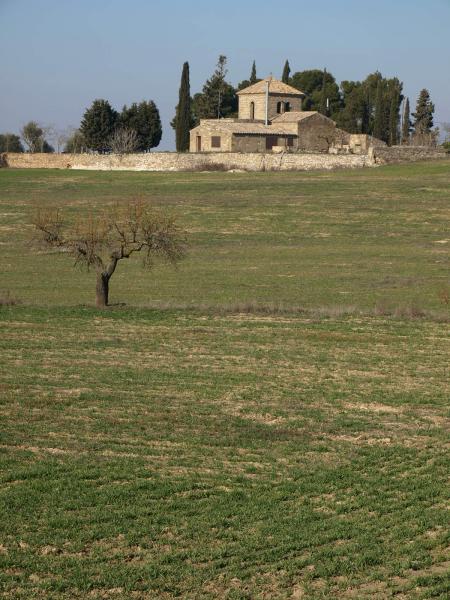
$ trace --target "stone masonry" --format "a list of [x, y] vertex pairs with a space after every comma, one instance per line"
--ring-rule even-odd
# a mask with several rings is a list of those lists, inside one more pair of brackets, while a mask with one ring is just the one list
[[164, 152], [153, 152], [151, 153], [120, 155], [77, 154], [47, 154], [11, 153], [0, 155], [4, 167], [17, 168], [43, 168], [93, 170], [163, 171], [192, 171], [213, 170], [215, 165], [219, 170], [271, 171], [299, 170], [297, 171], [341, 169], [373, 166], [373, 162], [365, 155], [348, 155], [275, 153], [243, 153], [231, 152], [194, 154], [188, 153]]

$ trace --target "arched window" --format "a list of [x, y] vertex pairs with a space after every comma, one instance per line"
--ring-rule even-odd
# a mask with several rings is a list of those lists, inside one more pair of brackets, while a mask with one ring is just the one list
[[277, 114], [281, 114], [282, 112], [282, 103], [281, 101], [277, 103]]
[[284, 112], [289, 112], [291, 108], [290, 103], [288, 102], [286, 102], [284, 106]]
[[254, 120], [255, 116], [255, 103], [252, 101], [250, 104], [250, 119], [253, 120]]

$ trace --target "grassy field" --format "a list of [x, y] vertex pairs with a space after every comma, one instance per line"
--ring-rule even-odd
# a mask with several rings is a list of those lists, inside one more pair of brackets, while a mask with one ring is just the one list
[[[0, 288], [23, 300], [22, 304], [0, 307], [0, 473], [0, 597], [8, 599], [172, 599], [411, 599], [448, 598], [450, 594], [449, 472], [450, 312], [446, 299], [449, 283], [450, 163], [436, 163], [337, 173], [183, 174], [113, 173], [0, 170], [0, 249], [2, 260]], [[37, 206], [65, 206], [70, 219], [78, 212], [138, 195], [147, 197], [177, 213], [189, 233], [190, 255], [177, 272], [164, 265], [144, 275], [137, 260], [120, 268], [112, 280], [112, 302], [122, 303], [103, 312], [93, 308], [93, 278], [73, 269], [68, 257], [34, 252], [29, 243], [32, 215]]]
[[438, 309], [441, 305], [439, 295], [448, 282], [449, 267], [450, 161], [441, 163], [328, 173], [184, 174], [114, 172], [3, 170], [0, 174], [0, 191], [2, 271], [1, 288], [8, 289], [22, 299], [41, 305], [70, 305], [93, 302], [95, 279], [73, 269], [67, 257], [41, 254], [34, 261], [26, 242], [31, 229], [30, 222], [37, 207], [53, 206], [66, 207], [67, 218], [136, 196], [144, 197], [176, 214], [189, 232], [190, 256], [178, 271], [158, 268], [151, 277], [143, 274], [139, 258], [126, 265], [121, 264], [111, 283], [111, 301], [137, 305], [188, 304], [278, 303], [310, 307], [344, 305], [372, 308], [379, 303], [395, 306], [414, 303], [423, 308]]

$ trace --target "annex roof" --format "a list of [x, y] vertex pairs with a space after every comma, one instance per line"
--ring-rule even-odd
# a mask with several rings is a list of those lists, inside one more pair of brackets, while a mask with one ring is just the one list
[[264, 123], [242, 122], [232, 119], [213, 119], [202, 119], [199, 126], [206, 125], [217, 131], [226, 131], [235, 134], [249, 134], [270, 135], [297, 135], [297, 130], [292, 123], [282, 123], [274, 125], [265, 125]]
[[267, 82], [269, 85], [269, 94], [280, 94], [294, 96], [306, 96], [303, 92], [291, 86], [271, 77], [268, 77], [252, 85], [237, 92], [237, 95], [254, 94], [265, 94], [266, 92]]
[[289, 111], [275, 117], [271, 120], [274, 124], [289, 123], [296, 123], [303, 120], [317, 115], [321, 118], [329, 121], [333, 121], [324, 115], [317, 111]]

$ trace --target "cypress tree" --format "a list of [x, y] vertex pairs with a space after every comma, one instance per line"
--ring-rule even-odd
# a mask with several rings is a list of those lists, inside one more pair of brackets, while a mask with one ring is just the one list
[[416, 134], [430, 133], [433, 126], [433, 122], [434, 104], [431, 102], [430, 95], [427, 89], [422, 89], [418, 98], [416, 108], [416, 112], [411, 115], [415, 118], [414, 125], [414, 129]]
[[384, 125], [384, 121], [385, 105], [384, 100], [383, 87], [381, 78], [378, 83], [376, 92], [375, 109], [375, 113], [373, 129], [373, 136], [381, 140], [385, 137]]
[[249, 81], [250, 81], [250, 84], [253, 84], [257, 82], [258, 80], [257, 78], [256, 65], [255, 61], [253, 61], [251, 73]]
[[289, 62], [290, 61], [286, 60], [283, 70], [282, 75], [282, 82], [286, 84], [289, 84], [290, 78], [290, 74], [291, 70], [290, 67]]
[[410, 138], [411, 125], [410, 116], [410, 109], [409, 98], [406, 98], [403, 116], [402, 130], [401, 139], [401, 144], [409, 144]]
[[389, 117], [389, 145], [393, 146], [398, 143], [398, 131], [399, 117], [398, 113], [399, 105], [399, 93], [397, 89], [394, 89], [392, 93], [391, 98]]
[[322, 114], [327, 116], [328, 112], [327, 103], [327, 92], [326, 83], [327, 73], [325, 68], [323, 72], [322, 84], [320, 100], [319, 111]]
[[176, 112], [176, 150], [179, 152], [186, 152], [189, 148], [190, 133], [191, 121], [191, 102], [190, 91], [189, 68], [188, 62], [184, 62], [179, 91], [179, 100]]

